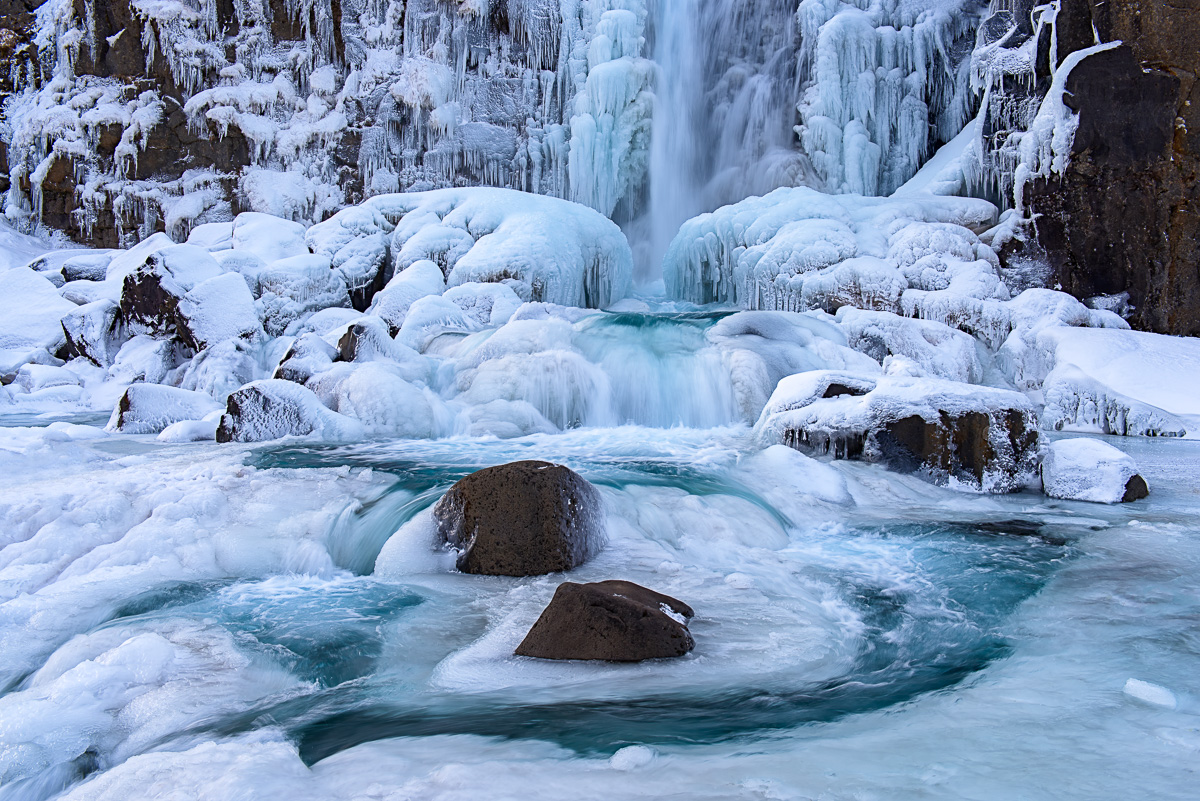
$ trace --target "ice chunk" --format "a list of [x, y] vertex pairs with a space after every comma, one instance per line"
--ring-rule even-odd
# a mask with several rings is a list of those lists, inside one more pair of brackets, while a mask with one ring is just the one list
[[167, 443], [212, 442], [215, 437], [222, 415], [219, 410], [200, 420], [187, 420], [174, 423], [166, 427], [157, 437], [157, 441]]
[[132, 385], [127, 389], [114, 409], [106, 429], [111, 432], [120, 432], [134, 434], [156, 434], [172, 424], [183, 421], [198, 421], [221, 407], [210, 397], [200, 393], [168, 386], [141, 383]]
[[447, 434], [451, 417], [440, 399], [428, 390], [409, 383], [395, 367], [382, 363], [370, 363], [358, 367], [340, 384], [337, 394], [337, 411], [361, 422], [368, 433], [415, 439], [431, 439]]
[[341, 272], [332, 270], [330, 260], [323, 256], [308, 254], [274, 261], [259, 273], [260, 297], [257, 304], [266, 332], [276, 337], [281, 334], [294, 322], [316, 311], [332, 307], [351, 307], [351, 301], [345, 279]]
[[1137, 466], [1131, 457], [1114, 447], [1099, 440], [1084, 438], [1073, 438], [1053, 442], [1044, 451], [1042, 465], [1042, 476], [1045, 494], [1054, 498], [1112, 504], [1140, 499], [1149, 491], [1145, 481], [1138, 473]]
[[904, 356], [919, 365], [924, 375], [967, 383], [980, 383], [984, 370], [974, 338], [958, 330], [937, 322], [912, 319], [885, 312], [876, 312], [844, 307], [838, 310], [837, 319], [846, 334], [849, 344], [855, 349], [882, 363], [889, 356]]
[[1152, 706], [1175, 710], [1177, 704], [1176, 695], [1168, 689], [1159, 685], [1137, 679], [1129, 678], [1125, 684], [1123, 690], [1124, 694], [1134, 699]]

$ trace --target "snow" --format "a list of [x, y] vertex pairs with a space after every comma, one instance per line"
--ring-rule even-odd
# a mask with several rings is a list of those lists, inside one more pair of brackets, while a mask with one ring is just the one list
[[1103, 441], [1085, 438], [1074, 438], [1055, 441], [1046, 448], [1042, 462], [1042, 476], [1045, 494], [1054, 498], [1112, 504], [1121, 502], [1126, 492], [1126, 486], [1132, 477], [1138, 474], [1138, 468], [1133, 458]]
[[43, 348], [53, 351], [63, 342], [64, 336], [60, 322], [61, 318], [75, 309], [76, 305], [61, 297], [53, 284], [48, 280], [25, 268], [15, 268], [0, 273], [0, 298], [4, 298], [4, 313], [0, 315], [0, 352]]

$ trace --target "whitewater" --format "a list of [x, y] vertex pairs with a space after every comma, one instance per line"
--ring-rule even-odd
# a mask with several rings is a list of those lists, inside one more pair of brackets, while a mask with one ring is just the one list
[[[416, 140], [439, 142], [491, 124], [470, 119], [463, 36], [433, 33], [435, 13], [398, 18], [391, 4], [363, 4], [372, 66], [344, 84], [328, 64], [311, 70], [308, 102], [282, 76], [268, 86], [243, 70], [189, 104], [189, 112], [258, 121], [257, 208], [223, 218], [207, 194], [143, 185], [141, 199], [175, 209], [164, 232], [140, 231], [120, 250], [82, 249], [0, 228], [0, 801], [304, 799], [1192, 799], [1200, 742], [1200, 475], [1200, 348], [1194, 340], [1133, 331], [1116, 310], [1045, 288], [997, 255], [1019, 231], [1020, 194], [982, 200], [967, 190], [1002, 180], [983, 168], [977, 103], [992, 81], [970, 57], [981, 17], [1012, 3], [778, 0], [563, 1], [563, 46], [556, 62], [540, 51], [538, 3], [515, 3], [543, 71], [520, 77], [543, 110], [522, 134], [523, 173], [495, 160], [493, 142], [421, 165], [417, 192], [396, 192]], [[804, 411], [832, 430], [880, 413], [909, 413], [933, 397], [953, 414], [1014, 413], [1040, 425], [1039, 461], [1062, 443], [1087, 440], [1083, 453], [1127, 453], [1151, 494], [1130, 504], [1054, 499], [1039, 471], [976, 480], [801, 451], [790, 428]], [[604, 502], [604, 548], [567, 574], [519, 578], [458, 573], [453, 551], [435, 546], [434, 506], [457, 481], [487, 467], [534, 459], [566, 465], [594, 484]], [[689, 603], [696, 648], [683, 657], [630, 664], [530, 659], [513, 654], [562, 581], [628, 580]], [[363, 144], [372, 197], [351, 205], [330, 189], [318, 158], [272, 174], [285, 139], [301, 154], [350, 94], [377, 86], [420, 114], [390, 142]], [[1063, 101], [1064, 74], [1029, 130], [1020, 167], [1051, 173], [1075, 121]], [[62, 82], [31, 93], [14, 128], [37, 160], [38, 111], [84, 89]], [[142, 4], [181, 31], [172, 59], [205, 23], [178, 3]], [[69, 4], [50, 2], [46, 40], [70, 50]], [[148, 309], [127, 288], [146, 275], [172, 310]], [[487, 186], [449, 186], [453, 159], [477, 166]], [[233, 410], [249, 388], [268, 398], [258, 416]], [[468, 25], [489, 5], [459, 0], [455, 25]], [[87, 143], [94, 120], [61, 122]], [[124, 115], [102, 87], [88, 101]], [[1111, 464], [1082, 466], [1102, 484]]]

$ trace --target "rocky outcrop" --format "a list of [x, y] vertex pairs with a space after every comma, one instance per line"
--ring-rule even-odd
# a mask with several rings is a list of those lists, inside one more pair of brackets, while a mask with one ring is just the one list
[[559, 586], [552, 600], [514, 653], [521, 656], [558, 660], [599, 660], [619, 662], [631, 662], [683, 656], [694, 649], [695, 643], [686, 623], [695, 614], [688, 604], [628, 581], [605, 581], [591, 584], [565, 583]]
[[1122, 41], [1122, 46], [1086, 57], [1069, 75], [1065, 102], [1080, 115], [1069, 166], [1062, 175], [1036, 181], [1026, 191], [1039, 242], [1053, 268], [1052, 280], [1079, 298], [1128, 294], [1133, 326], [1162, 333], [1200, 336], [1200, 133], [1200, 0], [1127, 0], [1117, 3], [1094, 0], [1065, 0], [1057, 22], [1059, 58], [1100, 41]]
[[442, 542], [459, 551], [457, 566], [461, 572], [486, 575], [531, 576], [570, 570], [584, 563], [603, 546], [603, 514], [601, 496], [591, 484], [569, 468], [544, 462], [524, 461], [488, 468], [462, 479], [435, 505], [434, 516]]
[[767, 404], [757, 425], [758, 438], [765, 444], [783, 444], [811, 454], [880, 463], [895, 471], [914, 473], [938, 483], [955, 482], [989, 492], [1011, 492], [1036, 482], [1039, 437], [1036, 418], [1027, 399], [1019, 393], [936, 379], [870, 376], [834, 371], [811, 371], [783, 378]]

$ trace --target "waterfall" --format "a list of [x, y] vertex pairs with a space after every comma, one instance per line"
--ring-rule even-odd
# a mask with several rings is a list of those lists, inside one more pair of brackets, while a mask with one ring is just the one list
[[797, 79], [797, 32], [794, 0], [656, 0], [653, 19], [653, 57], [658, 69], [649, 174], [649, 209], [630, 229], [641, 281], [659, 277], [661, 260], [681, 223], [695, 215], [779, 187], [811, 182], [813, 175], [807, 159], [795, 146]]

